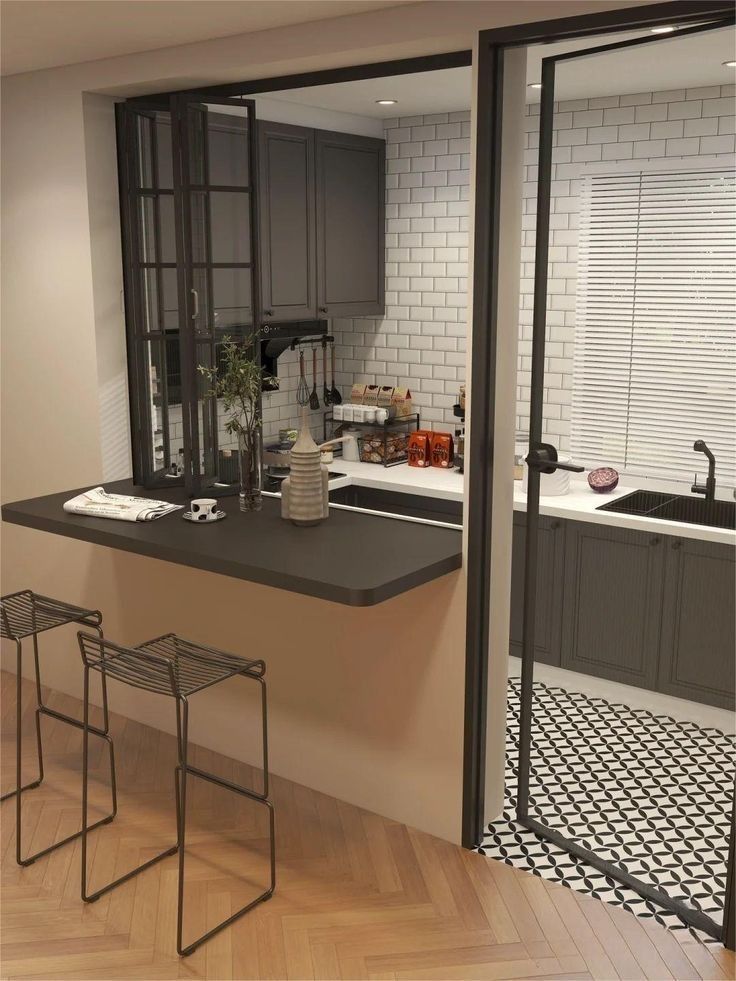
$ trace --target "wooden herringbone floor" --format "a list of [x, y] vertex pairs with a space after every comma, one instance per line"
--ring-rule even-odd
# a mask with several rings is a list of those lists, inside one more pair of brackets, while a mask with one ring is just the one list
[[[176, 860], [170, 857], [88, 907], [79, 898], [79, 843], [74, 843], [22, 870], [14, 862], [14, 801], [2, 804], [2, 977], [52, 979], [286, 978], [457, 979], [544, 978], [734, 978], [735, 959], [720, 947], [707, 947], [614, 908], [290, 782], [274, 778], [279, 876], [276, 896], [184, 960], [175, 956]], [[231, 800], [223, 790], [192, 780], [188, 835], [193, 854], [188, 866], [186, 927], [200, 932], [255, 893], [266, 876], [266, 830], [253, 804]], [[175, 841], [172, 794], [173, 738], [113, 715], [121, 800], [117, 821], [95, 833], [92, 887], [134, 866]], [[48, 781], [25, 795], [24, 812], [28, 847], [36, 849], [78, 827], [80, 735], [59, 723], [44, 720]], [[4, 789], [13, 785], [14, 676], [3, 675]], [[250, 768], [199, 749], [193, 762], [235, 779], [250, 780]], [[106, 757], [97, 746], [93, 754], [96, 805], [103, 806]], [[49, 705], [77, 714], [81, 704], [65, 695], [48, 693]], [[33, 690], [24, 686], [24, 732], [32, 733]], [[29, 776], [34, 758], [28, 753]]]

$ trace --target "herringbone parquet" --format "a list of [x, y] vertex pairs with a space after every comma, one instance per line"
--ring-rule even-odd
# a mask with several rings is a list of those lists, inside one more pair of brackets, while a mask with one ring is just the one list
[[[76, 979], [171, 978], [353, 979], [650, 978], [734, 978], [733, 955], [716, 946], [707, 947], [614, 908], [290, 782], [274, 778], [278, 849], [278, 883], [276, 896], [182, 961], [175, 955], [176, 859], [171, 857], [88, 907], [79, 900], [79, 847], [77, 842], [21, 870], [14, 863], [14, 801], [2, 804], [2, 978]], [[267, 838], [257, 809], [208, 784], [191, 781], [188, 840], [194, 854], [187, 868], [186, 929], [200, 931], [255, 894], [266, 873]], [[140, 862], [174, 841], [173, 790], [174, 739], [153, 729], [113, 716], [121, 808], [117, 821], [94, 833], [92, 887]], [[44, 720], [48, 780], [24, 797], [28, 848], [36, 848], [78, 827], [80, 735], [57, 723]], [[13, 785], [15, 677], [3, 675], [4, 789]], [[202, 749], [194, 751], [194, 763], [236, 779], [249, 780], [250, 768]], [[100, 747], [93, 747], [95, 809], [105, 806], [106, 758]], [[48, 693], [51, 706], [79, 713], [80, 703], [64, 695]], [[32, 687], [24, 686], [24, 732], [32, 733]], [[32, 741], [28, 739], [27, 774], [33, 771]]]

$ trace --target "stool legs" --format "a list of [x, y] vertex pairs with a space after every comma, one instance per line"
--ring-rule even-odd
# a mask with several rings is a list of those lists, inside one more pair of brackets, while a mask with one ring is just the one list
[[[266, 687], [262, 678], [249, 677], [260, 684], [262, 691], [264, 789], [260, 794], [191, 765], [188, 761], [188, 723], [189, 709], [187, 697], [175, 696], [178, 762], [174, 772], [177, 840], [175, 844], [134, 869], [90, 893], [87, 880], [87, 835], [96, 825], [87, 826], [88, 777], [88, 752], [89, 732], [94, 731], [89, 724], [89, 667], [85, 662], [84, 675], [83, 768], [81, 854], [81, 895], [84, 902], [94, 902], [106, 893], [168, 856], [178, 853], [177, 922], [177, 952], [182, 956], [186, 956], [211, 937], [225, 928], [258, 904], [270, 898], [275, 889], [276, 875], [274, 809], [267, 797], [269, 785], [267, 748]], [[250, 799], [266, 807], [269, 813], [270, 869], [270, 886], [245, 906], [190, 943], [185, 946], [183, 938], [187, 784], [189, 775], [194, 776]]]
[[[36, 696], [35, 720], [39, 778], [21, 786], [22, 752], [22, 722], [21, 711], [22, 689], [22, 640], [16, 639], [16, 789], [5, 794], [0, 800], [5, 800], [12, 796], [16, 796], [16, 863], [21, 866], [28, 866], [41, 857], [81, 836], [82, 829], [26, 858], [22, 857], [22, 796], [25, 791], [39, 786], [44, 777], [42, 740], [40, 718], [45, 715], [82, 730], [83, 722], [51, 708], [43, 703], [41, 688], [38, 636], [35, 632], [33, 638]], [[109, 733], [109, 719], [106, 680], [103, 672], [102, 678], [103, 716], [103, 730], [89, 726], [90, 731], [107, 742], [109, 751], [111, 782], [111, 813], [98, 821], [93, 827], [112, 821], [117, 811], [116, 781], [113, 743]], [[102, 626], [88, 624], [102, 637]]]
[[[116, 791], [113, 781], [113, 791], [115, 798], [115, 809], [113, 814], [90, 825], [88, 823], [89, 732], [99, 734], [95, 728], [89, 725], [89, 668], [85, 663], [84, 672], [84, 703], [82, 728], [83, 732], [82, 802], [82, 830], [77, 834], [81, 835], [81, 897], [84, 902], [94, 902], [117, 885], [121, 884], [155, 863], [177, 851], [178, 845], [173, 846], [127, 873], [101, 887], [93, 893], [89, 893], [87, 887], [87, 839], [88, 833], [103, 824], [110, 822], [117, 812]], [[104, 715], [107, 719], [107, 709]]]
[[[266, 686], [263, 678], [256, 678], [262, 688], [264, 770], [264, 792], [259, 794], [239, 785], [192, 766], [188, 762], [188, 703], [185, 697], [177, 698], [177, 728], [179, 763], [176, 769], [179, 861], [177, 926], [177, 952], [182, 956], [187, 956], [203, 943], [230, 925], [258, 904], [269, 899], [274, 894], [276, 881], [274, 807], [266, 797], [268, 790], [268, 774], [265, 707], [266, 703]], [[270, 885], [266, 890], [240, 909], [187, 945], [183, 943], [184, 881], [187, 783], [189, 774], [198, 777], [230, 791], [246, 797], [266, 807], [269, 813], [270, 873]]]

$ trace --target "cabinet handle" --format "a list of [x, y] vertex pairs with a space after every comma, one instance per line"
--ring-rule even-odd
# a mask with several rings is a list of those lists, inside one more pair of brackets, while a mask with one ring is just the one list
[[265, 310], [264, 311], [264, 315], [270, 317], [274, 315], [274, 313], [273, 309], [267, 309]]
[[659, 545], [661, 541], [661, 538], [657, 537], [655, 537], [650, 540], [650, 547], [655, 547]]
[[328, 307], [324, 306], [320, 306], [317, 310], [321, 313], [327, 313], [328, 311]]
[[196, 320], [199, 315], [199, 295], [197, 290], [191, 288], [190, 292], [192, 296], [193, 301], [193, 305], [192, 320]]
[[561, 526], [561, 522], [556, 520], [551, 522], [550, 526], [551, 530], [555, 530], [554, 531], [558, 530]]
[[674, 550], [679, 550], [681, 547], [681, 542], [679, 539], [675, 539], [672, 543], [671, 548]]

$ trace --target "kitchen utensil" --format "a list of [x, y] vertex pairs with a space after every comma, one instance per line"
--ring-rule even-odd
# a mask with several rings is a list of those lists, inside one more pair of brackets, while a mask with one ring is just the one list
[[331, 404], [331, 390], [327, 383], [327, 343], [323, 338], [322, 342], [323, 366], [323, 402], [326, 408]]
[[360, 456], [357, 437], [358, 433], [353, 430], [345, 430], [343, 433], [343, 460], [347, 462], [358, 462]]
[[307, 385], [305, 371], [304, 352], [300, 351], [299, 365], [300, 367], [300, 378], [296, 395], [297, 401], [300, 406], [306, 406], [309, 402], [309, 390]]
[[340, 391], [335, 387], [335, 354], [334, 339], [331, 343], [331, 383], [330, 400], [332, 405], [338, 405], [342, 403], [342, 399]]
[[319, 409], [320, 405], [319, 398], [317, 392], [317, 360], [316, 349], [313, 345], [312, 349], [313, 371], [313, 387], [312, 392], [309, 398], [309, 405], [310, 409], [315, 410]]

